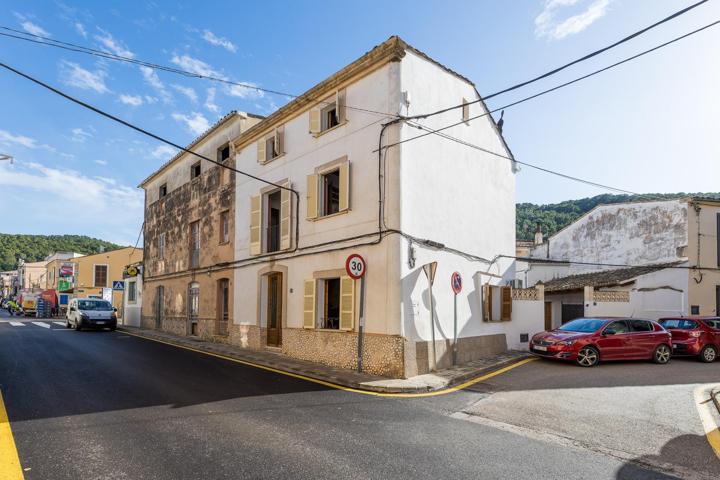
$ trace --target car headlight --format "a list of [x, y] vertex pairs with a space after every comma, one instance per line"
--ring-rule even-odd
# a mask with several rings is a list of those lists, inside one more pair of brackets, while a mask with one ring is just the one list
[[82, 315], [80, 315], [82, 319], [89, 319], [89, 316], [87, 314], [83, 313], [80, 314]]
[[566, 346], [570, 346], [574, 344], [578, 340], [564, 340], [566, 341], [561, 341], [557, 342], [557, 345]]

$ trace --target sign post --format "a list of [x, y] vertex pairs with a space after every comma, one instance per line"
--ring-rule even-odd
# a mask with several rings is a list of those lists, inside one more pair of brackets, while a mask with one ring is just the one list
[[357, 362], [357, 371], [362, 372], [363, 337], [365, 318], [365, 277], [367, 266], [363, 257], [358, 254], [351, 254], [346, 261], [346, 273], [354, 280], [360, 280], [360, 305], [359, 310], [358, 333]]
[[431, 330], [432, 352], [432, 371], [436, 370], [436, 356], [435, 333], [434, 304], [432, 290], [434, 280], [437, 267], [437, 262], [435, 261], [423, 266], [423, 270], [429, 282], [429, 304], [430, 308]]
[[451, 279], [451, 287], [454, 293], [454, 318], [453, 341], [453, 365], [457, 365], [457, 298], [458, 294], [462, 291], [462, 278], [459, 272], [456, 271], [452, 274]]

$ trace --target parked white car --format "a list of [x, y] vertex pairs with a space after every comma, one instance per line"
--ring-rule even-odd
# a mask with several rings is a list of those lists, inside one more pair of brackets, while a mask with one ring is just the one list
[[116, 329], [117, 325], [117, 317], [116, 313], [117, 309], [113, 307], [111, 303], [106, 300], [91, 298], [76, 298], [69, 301], [66, 317], [66, 327], [79, 331], [83, 328], [108, 328], [112, 331]]

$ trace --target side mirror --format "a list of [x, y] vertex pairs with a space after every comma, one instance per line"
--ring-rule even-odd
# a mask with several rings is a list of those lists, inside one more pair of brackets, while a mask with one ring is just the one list
[[119, 310], [115, 307], [113, 307], [113, 312], [117, 312]]

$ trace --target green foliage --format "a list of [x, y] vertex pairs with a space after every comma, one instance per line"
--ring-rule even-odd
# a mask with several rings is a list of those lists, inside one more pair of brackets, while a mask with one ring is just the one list
[[686, 193], [663, 194], [629, 195], [621, 195], [605, 194], [583, 199], [564, 201], [556, 204], [538, 205], [530, 203], [520, 203], [516, 205], [516, 234], [517, 240], [533, 241], [537, 223], [541, 226], [545, 238], [557, 232], [598, 205], [640, 201], [676, 199], [694, 196], [710, 198], [720, 198], [720, 193]]
[[0, 233], [0, 270], [11, 270], [16, 268], [17, 260], [21, 258], [28, 262], [42, 261], [46, 256], [58, 251], [73, 252], [84, 254], [92, 254], [120, 248], [120, 246], [112, 243], [82, 235], [42, 235], [4, 234]]

